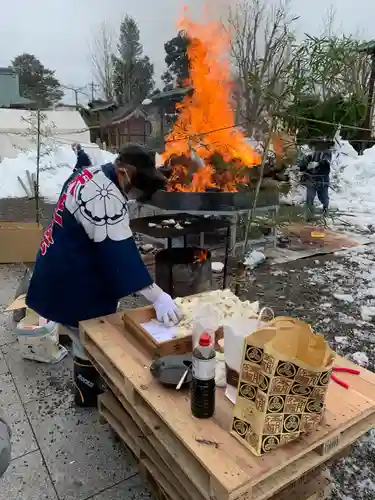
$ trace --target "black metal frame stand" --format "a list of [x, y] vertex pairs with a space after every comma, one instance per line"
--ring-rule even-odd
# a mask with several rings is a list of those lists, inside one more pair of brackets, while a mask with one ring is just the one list
[[[228, 278], [228, 263], [230, 248], [231, 232], [231, 228], [229, 225], [227, 228], [225, 240], [225, 253], [224, 257], [223, 280], [223, 285], [222, 289], [224, 290], [227, 288], [228, 282], [227, 284]], [[170, 268], [170, 276], [169, 278], [170, 290], [172, 290], [173, 278], [172, 265]], [[172, 249], [173, 247], [172, 242], [173, 238], [167, 238], [167, 248]], [[184, 242], [184, 248], [187, 248], [187, 238], [188, 234], [183, 236]]]
[[[193, 234], [195, 235], [205, 233], [203, 226], [198, 224], [196, 231], [193, 225], [189, 226], [186, 233], [181, 234], [182, 231], [175, 230], [172, 235], [168, 234], [162, 234], [164, 231], [160, 229], [150, 228], [147, 223], [160, 219], [161, 220], [166, 218], [165, 214], [164, 216], [160, 216], [140, 218], [131, 220], [131, 229], [137, 233], [154, 238], [159, 238], [167, 240], [167, 248], [172, 250], [173, 244], [173, 238], [179, 237], [183, 236], [183, 242], [184, 248], [188, 248], [188, 235]], [[203, 218], [207, 231], [215, 229], [222, 229], [226, 228], [225, 247], [223, 278], [223, 289], [227, 288], [228, 284], [228, 266], [229, 254], [231, 250], [230, 246], [231, 238], [231, 230], [232, 230], [230, 221], [217, 220], [217, 219], [210, 220]], [[181, 218], [186, 218], [187, 214], [169, 214], [168, 217], [178, 220]], [[173, 275], [171, 267], [170, 276], [170, 285], [173, 281]]]

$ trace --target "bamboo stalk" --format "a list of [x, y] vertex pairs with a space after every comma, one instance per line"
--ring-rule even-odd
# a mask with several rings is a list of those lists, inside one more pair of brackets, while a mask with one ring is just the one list
[[271, 141], [272, 136], [275, 126], [275, 122], [273, 119], [269, 131], [263, 154], [260, 168], [259, 177], [256, 188], [255, 195], [252, 207], [248, 213], [248, 218], [245, 233], [242, 258], [238, 261], [236, 270], [235, 279], [235, 293], [238, 297], [240, 290], [240, 286], [246, 278], [246, 268], [244, 264], [245, 257], [247, 252], [247, 246], [249, 238], [250, 233], [251, 225], [253, 221], [260, 189], [263, 179], [264, 170], [267, 159]]
[[22, 177], [18, 176], [17, 177], [18, 180], [25, 192], [27, 197], [30, 199], [32, 198], [32, 194], [29, 191], [24, 182], [21, 178]]

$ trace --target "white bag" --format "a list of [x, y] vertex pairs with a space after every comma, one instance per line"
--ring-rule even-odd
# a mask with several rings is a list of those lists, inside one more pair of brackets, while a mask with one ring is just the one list
[[[227, 383], [225, 395], [234, 405], [236, 401], [237, 388], [243, 353], [244, 343], [245, 337], [252, 333], [265, 323], [261, 319], [265, 311], [270, 309], [268, 308], [263, 308], [260, 312], [257, 318], [251, 319], [247, 319], [242, 316], [238, 316], [233, 318], [223, 326], [224, 332], [224, 350], [226, 369], [226, 383]], [[272, 314], [273, 317], [273, 311], [271, 310]]]
[[225, 358], [224, 353], [218, 352], [216, 352], [216, 356], [215, 377], [215, 383], [216, 387], [218, 387], [222, 388], [226, 387], [226, 375]]
[[23, 320], [18, 323], [15, 329], [15, 334], [17, 335], [20, 350], [22, 358], [47, 363], [56, 363], [62, 360], [68, 353], [67, 349], [59, 344], [58, 329], [58, 324], [53, 322], [49, 322], [43, 318], [39, 318], [39, 324], [32, 324]]

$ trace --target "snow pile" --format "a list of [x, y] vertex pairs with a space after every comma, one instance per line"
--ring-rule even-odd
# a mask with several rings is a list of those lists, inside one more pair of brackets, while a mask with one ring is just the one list
[[369, 359], [367, 355], [363, 352], [356, 352], [350, 356], [353, 362], [358, 365], [363, 367], [367, 367], [369, 363]]
[[252, 270], [259, 266], [261, 264], [266, 260], [266, 257], [261, 251], [253, 250], [251, 252], [247, 254], [244, 260], [244, 265], [250, 269]]
[[331, 199], [331, 207], [337, 209], [342, 213], [346, 214], [346, 220], [360, 226], [366, 226], [373, 223], [373, 216], [375, 209], [375, 186], [373, 181], [375, 169], [375, 147], [365, 150], [361, 156], [354, 152], [349, 150], [350, 146], [346, 141], [342, 141], [343, 146], [338, 152], [332, 167], [333, 188], [330, 195]]
[[[340, 136], [337, 136], [333, 156], [331, 168], [330, 207], [339, 212], [337, 215], [343, 221], [363, 228], [373, 223], [373, 215], [375, 212], [375, 184], [373, 180], [375, 172], [375, 146], [364, 151], [363, 155], [359, 155], [354, 149], [348, 141], [341, 140]], [[305, 188], [299, 184], [299, 173], [297, 168], [293, 167], [290, 172], [291, 180], [291, 190], [287, 196], [282, 199], [283, 204], [302, 204], [305, 200]], [[336, 222], [340, 224], [340, 220]]]
[[[59, 195], [63, 185], [67, 179], [71, 174], [76, 162], [76, 155], [68, 144], [63, 146], [45, 148], [41, 151], [40, 166], [40, 195], [51, 202], [55, 202]], [[0, 187], [0, 199], [7, 198], [19, 198], [27, 196], [18, 178], [20, 178], [28, 189], [30, 184], [26, 172], [36, 175], [36, 150], [28, 152], [24, 152], [15, 158], [5, 158], [0, 163], [0, 177], [2, 180]], [[101, 150], [97, 145], [92, 144], [82, 146], [89, 155], [94, 165], [100, 165], [113, 160], [116, 156], [108, 152]]]

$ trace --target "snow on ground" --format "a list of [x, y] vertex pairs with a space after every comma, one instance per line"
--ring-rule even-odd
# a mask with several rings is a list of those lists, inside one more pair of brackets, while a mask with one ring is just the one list
[[[48, 148], [44, 148], [41, 153], [40, 168], [40, 194], [52, 203], [56, 201], [64, 183], [71, 174], [76, 162], [76, 156], [70, 146], [52, 146]], [[4, 158], [0, 163], [0, 177], [2, 181], [0, 185], [0, 199], [7, 198], [24, 198], [26, 194], [18, 179], [20, 177], [28, 189], [29, 185], [26, 170], [31, 174], [36, 173], [36, 151], [21, 152], [17, 158]], [[91, 158], [94, 165], [99, 165], [114, 160], [114, 155], [106, 151], [101, 150], [96, 144], [89, 144], [85, 149]]]
[[[375, 185], [372, 180], [375, 169], [375, 146], [365, 151], [360, 157], [350, 144], [342, 140], [337, 134], [336, 145], [332, 165], [330, 198], [333, 212], [337, 211], [337, 220], [333, 220], [336, 225], [349, 224], [360, 229], [366, 229], [373, 224], [373, 214], [375, 210]], [[71, 173], [76, 161], [75, 155], [69, 145], [60, 146], [52, 143], [49, 148], [42, 151], [41, 160], [40, 191], [43, 197], [52, 202], [56, 201], [64, 183]], [[0, 162], [0, 176], [2, 180], [0, 187], [0, 198], [19, 198], [24, 197], [25, 193], [18, 179], [19, 176], [28, 187], [26, 171], [34, 174], [36, 170], [36, 151], [21, 152], [18, 157], [13, 159], [5, 158]], [[290, 204], [303, 204], [305, 197], [305, 188], [300, 185], [297, 171], [295, 167], [291, 173], [292, 188], [289, 194], [282, 199], [283, 203]], [[91, 157], [94, 165], [99, 165], [112, 160], [115, 156], [98, 148], [96, 144], [83, 145]]]
[[[337, 259], [325, 262], [323, 267], [307, 269], [308, 276], [307, 281], [310, 286], [322, 288], [320, 325], [315, 325], [320, 331], [324, 331], [328, 335], [333, 333], [332, 346], [338, 353], [347, 357], [359, 365], [374, 371], [375, 367], [375, 360], [373, 355], [375, 344], [375, 324], [371, 321], [375, 313], [375, 245], [371, 244], [335, 253]], [[355, 446], [352, 453], [340, 463], [333, 466], [331, 471], [335, 486], [334, 499], [345, 500], [366, 500], [375, 498], [375, 429], [362, 438]], [[373, 313], [364, 315], [363, 310], [368, 310]]]
[[[360, 156], [349, 143], [337, 136], [336, 146], [334, 151], [331, 169], [330, 206], [333, 212], [334, 224], [339, 226], [348, 224], [362, 230], [374, 224], [373, 215], [375, 211], [375, 186], [373, 179], [375, 168], [375, 146], [364, 151]], [[305, 200], [305, 188], [299, 184], [298, 170], [294, 167], [291, 171], [291, 191], [282, 199], [283, 203], [293, 205], [303, 204]], [[335, 222], [335, 212], [337, 217]]]

